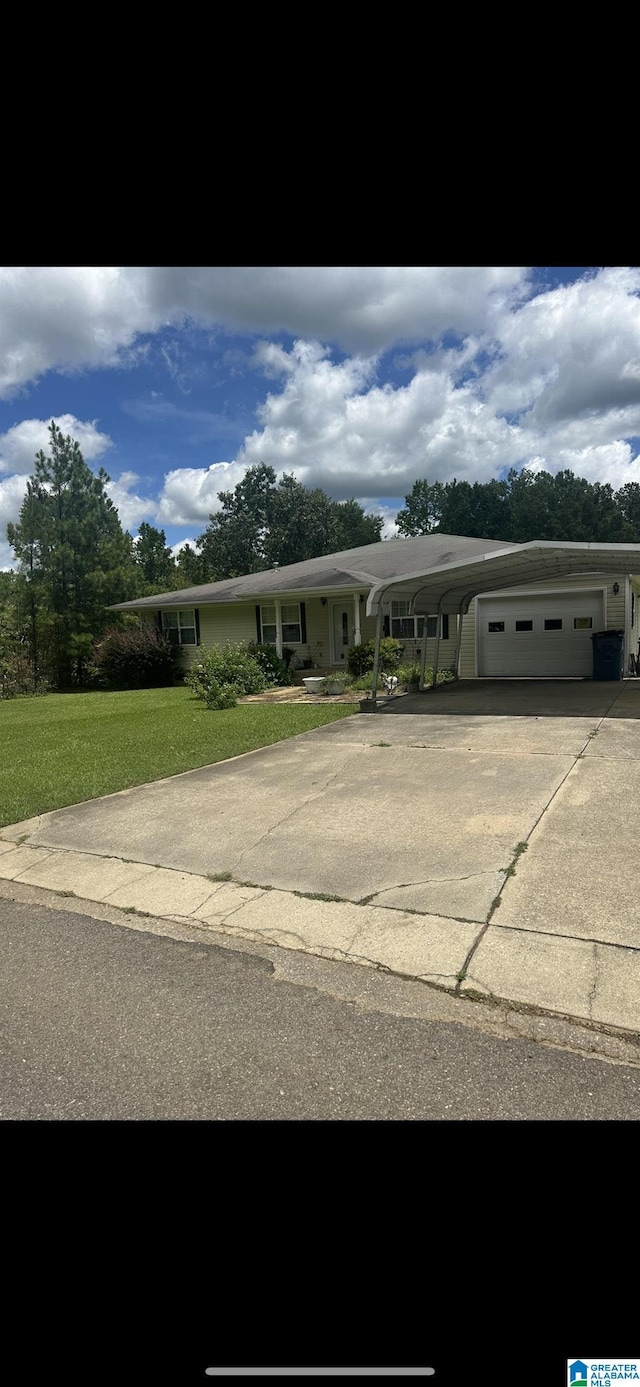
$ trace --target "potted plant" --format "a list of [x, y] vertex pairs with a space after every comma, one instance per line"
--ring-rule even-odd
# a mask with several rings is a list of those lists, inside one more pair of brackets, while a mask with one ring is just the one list
[[407, 694], [418, 694], [420, 685], [420, 663], [416, 660], [409, 664], [402, 666], [398, 669], [398, 674], [399, 680], [406, 688]]
[[340, 695], [344, 693], [346, 685], [346, 677], [339, 675], [330, 675], [323, 678], [321, 682], [321, 692], [325, 695]]

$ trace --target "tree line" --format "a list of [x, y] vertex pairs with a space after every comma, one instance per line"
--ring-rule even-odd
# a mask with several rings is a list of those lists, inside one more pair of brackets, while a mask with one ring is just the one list
[[[103, 468], [95, 475], [85, 462], [78, 443], [51, 423], [49, 452], [38, 452], [17, 523], [6, 530], [18, 567], [0, 574], [0, 694], [48, 686], [62, 689], [87, 685], [95, 645], [114, 622], [110, 604], [239, 576], [381, 541], [383, 517], [367, 515], [355, 499], [335, 502], [320, 488], [307, 488], [289, 473], [277, 481], [274, 469], [261, 463], [249, 468], [233, 490], [219, 493], [220, 507], [200, 536], [173, 555], [164, 530], [144, 522], [135, 541], [123, 527], [107, 490], [110, 478]], [[539, 539], [640, 542], [640, 483], [628, 483], [615, 493], [609, 484], [591, 483], [567, 470], [557, 473], [512, 469], [504, 480], [481, 483], [416, 481], [396, 519], [401, 537], [438, 532], [517, 542]], [[121, 615], [120, 625], [136, 619]]]
[[48, 452], [38, 452], [17, 522], [6, 527], [17, 565], [15, 570], [0, 573], [0, 696], [49, 686], [63, 689], [88, 685], [94, 649], [108, 627], [136, 619], [107, 611], [111, 604], [236, 576], [380, 541], [383, 518], [367, 516], [357, 501], [334, 502], [320, 489], [306, 489], [294, 476], [285, 474], [277, 484], [275, 470], [261, 463], [249, 469], [233, 491], [218, 493], [221, 507], [194, 545], [186, 544], [175, 558], [163, 530], [142, 522], [136, 540], [124, 529], [106, 488], [111, 480], [103, 468], [95, 475], [84, 461], [79, 445], [51, 422]]

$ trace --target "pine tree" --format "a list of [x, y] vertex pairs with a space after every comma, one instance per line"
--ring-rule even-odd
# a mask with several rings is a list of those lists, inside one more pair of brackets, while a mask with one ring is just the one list
[[103, 468], [94, 476], [84, 460], [78, 443], [50, 423], [50, 456], [41, 451], [36, 455], [34, 476], [29, 481], [18, 524], [8, 526], [8, 537], [18, 560], [22, 603], [30, 618], [32, 659], [35, 672], [44, 673], [59, 687], [68, 687], [75, 680], [79, 682], [93, 642], [113, 619], [106, 609], [108, 605], [135, 595], [136, 576], [131, 535], [123, 531], [117, 512], [105, 489], [110, 478]]

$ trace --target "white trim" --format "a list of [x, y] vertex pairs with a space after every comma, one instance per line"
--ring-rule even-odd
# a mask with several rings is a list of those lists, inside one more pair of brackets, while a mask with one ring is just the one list
[[[330, 663], [333, 668], [347, 668], [346, 657], [344, 661], [338, 660], [335, 645], [335, 631], [334, 612], [336, 608], [347, 609], [347, 621], [349, 623], [348, 606], [348, 600], [344, 599], [341, 601], [332, 601], [329, 606], [330, 620], [330, 651], [331, 659]], [[346, 649], [349, 649], [349, 641]], [[348, 623], [348, 636], [349, 634], [349, 625]]]
[[[194, 608], [185, 608], [159, 609], [161, 617], [162, 631], [177, 630], [178, 634], [178, 639], [175, 643], [180, 648], [187, 646], [197, 646], [198, 642], [197, 637], [197, 626]], [[177, 619], [176, 627], [165, 626], [164, 617], [167, 610], [176, 615]], [[180, 639], [182, 630], [194, 630], [194, 642], [189, 641], [185, 642]], [[194, 620], [187, 622], [181, 622], [180, 618], [187, 614], [191, 615]]]

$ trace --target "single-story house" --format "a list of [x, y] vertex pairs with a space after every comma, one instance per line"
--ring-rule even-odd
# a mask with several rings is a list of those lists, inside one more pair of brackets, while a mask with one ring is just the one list
[[418, 659], [435, 670], [453, 666], [460, 678], [588, 677], [592, 672], [592, 634], [605, 628], [624, 631], [624, 669], [640, 638], [640, 545], [542, 541], [517, 544], [436, 533], [412, 538], [396, 538], [270, 570], [119, 604], [113, 610], [137, 612], [143, 621], [156, 622], [180, 647], [185, 667], [215, 643], [261, 641], [294, 649], [294, 664], [328, 671], [345, 668], [349, 646], [388, 634], [403, 641], [405, 661]]

